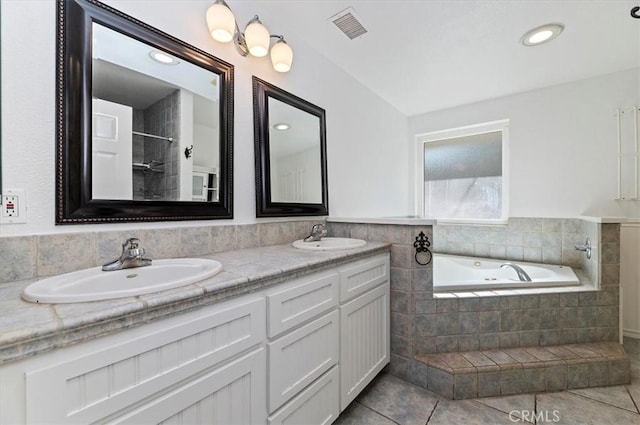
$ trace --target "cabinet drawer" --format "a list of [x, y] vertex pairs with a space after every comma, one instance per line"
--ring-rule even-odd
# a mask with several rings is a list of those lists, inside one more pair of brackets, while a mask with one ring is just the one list
[[339, 414], [339, 370], [337, 365], [312, 384], [268, 419], [268, 425], [284, 425], [311, 424], [328, 425], [335, 421]]
[[175, 386], [185, 379], [232, 357], [262, 342], [265, 338], [266, 330], [263, 321], [266, 313], [264, 297], [247, 301], [226, 303], [149, 324], [149, 332], [141, 335], [137, 329], [124, 331], [119, 342], [114, 345], [92, 351], [68, 361], [26, 372], [26, 414], [28, 423], [93, 423], [142, 400], [156, 395], [157, 391]]
[[389, 255], [386, 254], [372, 258], [359, 261], [353, 264], [340, 269], [340, 302], [342, 303], [356, 297], [385, 282], [389, 282]]
[[112, 424], [226, 424], [263, 424], [266, 413], [265, 392], [265, 349], [261, 348], [253, 352], [191, 381], [185, 385], [165, 394], [125, 415], [108, 422]]
[[338, 305], [338, 291], [339, 275], [335, 273], [311, 276], [301, 279], [284, 289], [267, 295], [268, 311], [268, 337], [273, 337], [329, 310]]
[[337, 363], [339, 354], [339, 311], [334, 311], [268, 344], [269, 408], [270, 414]]

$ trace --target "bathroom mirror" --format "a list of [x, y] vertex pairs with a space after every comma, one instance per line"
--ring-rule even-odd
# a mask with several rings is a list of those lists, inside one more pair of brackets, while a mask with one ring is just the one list
[[293, 216], [312, 216], [328, 214], [328, 201], [326, 159], [326, 134], [325, 113], [323, 109], [253, 76], [254, 127], [256, 174], [256, 217]]
[[57, 79], [57, 173], [56, 220], [58, 224], [81, 223], [232, 218], [233, 66], [213, 56], [95, 0], [58, 0]]

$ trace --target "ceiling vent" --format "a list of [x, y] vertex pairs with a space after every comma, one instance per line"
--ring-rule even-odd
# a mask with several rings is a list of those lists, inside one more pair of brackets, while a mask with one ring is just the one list
[[329, 18], [329, 21], [336, 25], [338, 29], [351, 39], [353, 39], [361, 36], [368, 32], [360, 22], [355, 10], [351, 7], [348, 8]]

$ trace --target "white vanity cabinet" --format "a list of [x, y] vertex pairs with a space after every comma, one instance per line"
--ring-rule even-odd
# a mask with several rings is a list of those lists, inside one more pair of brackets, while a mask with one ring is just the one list
[[[172, 423], [181, 418], [199, 417], [202, 423], [264, 423], [266, 398], [265, 347], [265, 301], [263, 297], [248, 296], [160, 320], [98, 339], [46, 353], [2, 367], [3, 393], [8, 382], [12, 382], [14, 403], [3, 397], [3, 423], [51, 424], [127, 423]], [[14, 411], [4, 411], [7, 406], [15, 407]]]
[[[317, 419], [301, 423], [332, 423], [341, 411], [345, 409], [390, 360], [390, 303], [389, 256], [384, 254], [354, 262], [329, 273], [307, 277], [267, 295], [267, 307], [269, 319], [269, 335], [278, 337], [268, 344], [269, 372], [268, 410], [271, 415], [269, 423], [298, 423], [293, 418], [309, 416]], [[287, 403], [293, 396], [310, 384], [309, 388]]]
[[137, 424], [330, 424], [389, 361], [389, 255], [385, 253], [356, 261], [329, 270], [300, 277], [267, 289], [87, 341], [0, 366], [2, 385], [0, 423], [14, 424], [27, 423], [85, 424], [94, 423]]

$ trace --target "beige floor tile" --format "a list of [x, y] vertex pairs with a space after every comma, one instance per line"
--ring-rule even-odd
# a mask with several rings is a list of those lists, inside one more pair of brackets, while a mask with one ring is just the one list
[[640, 416], [629, 411], [590, 399], [568, 392], [558, 392], [554, 393], [545, 393], [536, 395], [536, 405], [538, 414], [542, 413], [548, 416], [548, 422], [552, 422], [558, 425], [606, 425], [610, 424], [623, 425], [640, 425]]
[[[533, 412], [535, 408], [535, 394], [523, 394], [521, 395], [493, 397], [489, 397], [476, 399], [476, 401], [503, 412], [524, 420], [528, 420], [531, 414], [523, 414], [523, 412]], [[522, 417], [526, 415], [526, 419]]]
[[395, 425], [395, 423], [381, 415], [357, 402], [354, 402], [344, 411], [334, 423], [334, 425]]
[[405, 425], [424, 425], [427, 421], [433, 410], [439, 398], [438, 395], [406, 382], [394, 376], [385, 374], [378, 377], [372, 386], [368, 389], [358, 398], [358, 402], [399, 423]]
[[518, 423], [519, 419], [514, 420], [510, 419], [508, 414], [495, 409], [474, 400], [451, 400], [442, 398], [438, 403], [427, 425], [450, 425], [454, 424], [475, 425], [498, 425]]
[[570, 390], [569, 392], [618, 407], [638, 414], [636, 407], [628, 391], [626, 386], [600, 387]]

